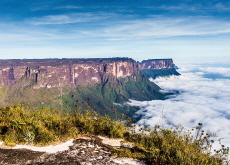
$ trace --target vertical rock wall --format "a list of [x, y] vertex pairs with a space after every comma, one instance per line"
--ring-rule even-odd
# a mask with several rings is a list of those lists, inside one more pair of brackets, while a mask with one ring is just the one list
[[[67, 85], [73, 87], [78, 85], [82, 85], [98, 83], [102, 83], [105, 81], [115, 81], [119, 78], [123, 78], [128, 77], [135, 74], [140, 74], [137, 63], [133, 60], [128, 58], [111, 58], [107, 59], [64, 59], [50, 60], [46, 59], [42, 60], [0, 60], [0, 85], [10, 86], [22, 78], [30, 80], [34, 82], [34, 88], [47, 87], [58, 87]], [[135, 81], [135, 76], [134, 78], [130, 81]]]
[[150, 59], [148, 60], [144, 60], [140, 63], [139, 64], [141, 70], [146, 69], [171, 69], [175, 67], [175, 64], [174, 64], [172, 59]]
[[144, 60], [141, 62], [139, 64], [140, 69], [143, 74], [149, 78], [153, 78], [154, 79], [158, 77], [166, 77], [174, 75], [176, 75], [177, 76], [181, 74], [177, 72], [175, 68], [175, 64], [174, 64], [172, 59], [151, 59], [147, 60]]

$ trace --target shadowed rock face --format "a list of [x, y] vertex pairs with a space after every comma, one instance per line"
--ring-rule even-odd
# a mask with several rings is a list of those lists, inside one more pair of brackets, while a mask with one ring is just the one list
[[[0, 85], [10, 86], [22, 78], [25, 78], [34, 82], [33, 88], [49, 87], [58, 87], [67, 85], [72, 88], [78, 85], [84, 85], [89, 84], [102, 83], [108, 81], [115, 81], [119, 78], [124, 78], [130, 76], [134, 74], [140, 74], [137, 63], [133, 60], [128, 58], [107, 58], [102, 59], [50, 59], [12, 60], [0, 60]], [[135, 77], [131, 77], [130, 81], [136, 81]]]
[[175, 64], [174, 64], [172, 59], [150, 59], [148, 60], [144, 60], [140, 63], [139, 64], [141, 70], [146, 69], [170, 69], [175, 68]]
[[140, 69], [143, 74], [149, 78], [153, 78], [154, 79], [158, 77], [167, 77], [172, 75], [176, 75], [177, 76], [181, 74], [176, 71], [176, 69], [175, 64], [174, 64], [172, 59], [151, 59], [147, 60], [144, 60], [140, 63], [139, 64]]

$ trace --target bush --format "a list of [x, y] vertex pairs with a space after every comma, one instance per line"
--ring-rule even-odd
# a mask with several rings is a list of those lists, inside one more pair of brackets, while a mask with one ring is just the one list
[[5, 144], [9, 146], [13, 146], [17, 144], [16, 143], [18, 142], [18, 136], [16, 132], [17, 131], [11, 130], [9, 130], [4, 136], [3, 141], [4, 139]]
[[57, 140], [57, 137], [55, 136], [55, 132], [51, 131], [53, 130], [48, 130], [48, 129], [44, 127], [39, 127], [41, 128], [37, 128], [35, 132], [35, 140], [34, 138], [35, 143], [43, 145], [51, 144], [53, 142]]
[[190, 131], [182, 131], [166, 129], [157, 126], [152, 130], [150, 132], [142, 131], [142, 133], [125, 133], [125, 139], [130, 142], [134, 143], [136, 147], [129, 149], [119, 149], [114, 151], [114, 155], [123, 157], [126, 156], [140, 159], [140, 158], [147, 161], [151, 164], [205, 164], [209, 165], [213, 164], [221, 164], [229, 161], [226, 160], [227, 152], [225, 154], [223, 153], [221, 159], [219, 155], [214, 154], [214, 155], [209, 152], [204, 152], [203, 148], [208, 147], [211, 143], [204, 143], [206, 137], [195, 139], [191, 136]]

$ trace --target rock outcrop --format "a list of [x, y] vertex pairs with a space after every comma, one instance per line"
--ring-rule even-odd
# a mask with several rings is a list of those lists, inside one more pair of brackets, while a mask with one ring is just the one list
[[[52, 153], [46, 152], [41, 152], [25, 149], [4, 149], [0, 147], [0, 154], [1, 158], [0, 163], [3, 165], [39, 165], [43, 164], [48, 165], [67, 164], [82, 165], [88, 164], [93, 165], [93, 164], [98, 165], [121, 165], [125, 164], [130, 165], [146, 165], [147, 163], [143, 161], [137, 160], [130, 158], [123, 158], [111, 157], [113, 149], [113, 147], [107, 144], [105, 144], [99, 139], [101, 138], [93, 137], [91, 138], [85, 138], [75, 139], [69, 149]], [[120, 147], [125, 148], [124, 145]]]
[[177, 76], [181, 74], [176, 71], [176, 67], [175, 64], [174, 64], [172, 59], [151, 59], [147, 60], [143, 60], [143, 61], [139, 63], [140, 70], [149, 78], [151, 78], [150, 77], [154, 79], [158, 77], [165, 77], [173, 75], [175, 75]]

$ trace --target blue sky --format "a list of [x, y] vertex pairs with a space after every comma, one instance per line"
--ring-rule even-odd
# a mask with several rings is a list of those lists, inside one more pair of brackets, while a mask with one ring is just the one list
[[164, 58], [173, 58], [175, 62], [213, 62], [230, 61], [230, 2], [226, 0], [205, 0], [201, 1], [195, 0], [101, 0], [0, 0], [0, 59], [30, 58], [74, 58], [109, 57], [129, 57], [140, 61], [145, 59]]

